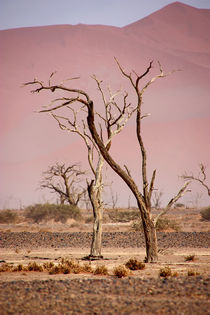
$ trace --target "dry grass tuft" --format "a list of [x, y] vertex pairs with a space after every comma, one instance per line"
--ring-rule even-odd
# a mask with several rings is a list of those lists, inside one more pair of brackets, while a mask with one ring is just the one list
[[26, 271], [35, 271], [42, 272], [43, 270], [43, 266], [38, 264], [35, 262], [29, 262], [27, 267], [23, 269]]
[[145, 268], [145, 264], [143, 262], [139, 261], [135, 258], [130, 258], [125, 265], [128, 269], [133, 270], [143, 270]]
[[106, 266], [104, 265], [99, 265], [101, 266], [96, 266], [95, 270], [94, 271], [94, 275], [108, 275], [108, 270]]
[[160, 277], [167, 277], [172, 276], [172, 272], [170, 268], [171, 267], [166, 266], [168, 267], [164, 267], [160, 269], [159, 274]]
[[11, 265], [7, 263], [3, 263], [0, 267], [0, 272], [7, 272], [12, 270], [13, 266], [11, 266]]
[[119, 278], [125, 277], [129, 275], [130, 274], [129, 269], [128, 269], [123, 265], [118, 265], [120, 266], [116, 266], [113, 270], [113, 274]]
[[190, 271], [189, 269], [187, 275], [190, 276], [195, 276], [200, 275], [200, 273], [194, 270], [190, 269]]

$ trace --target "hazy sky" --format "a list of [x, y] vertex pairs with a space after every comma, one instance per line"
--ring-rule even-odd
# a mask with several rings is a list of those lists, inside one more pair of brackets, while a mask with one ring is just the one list
[[[176, 2], [169, 0], [0, 0], [0, 30], [21, 27], [36, 26], [58, 24], [76, 24], [80, 23], [89, 24], [100, 24], [118, 26], [122, 26], [127, 25], [144, 17], [170, 3]], [[210, 0], [181, 0], [180, 2], [199, 8], [210, 8]]]

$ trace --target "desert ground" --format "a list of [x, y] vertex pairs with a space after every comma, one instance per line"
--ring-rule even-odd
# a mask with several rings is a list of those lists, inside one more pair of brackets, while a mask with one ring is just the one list
[[[91, 272], [50, 274], [46, 268], [42, 271], [12, 271], [0, 272], [0, 296], [1, 314], [122, 314], [209, 314], [210, 261], [209, 240], [210, 223], [201, 221], [200, 212], [196, 209], [174, 209], [167, 218], [175, 220], [180, 224], [180, 231], [167, 230], [158, 232], [159, 256], [158, 264], [145, 264], [145, 268], [141, 270], [130, 271], [126, 277], [118, 278], [114, 273], [114, 268], [120, 265], [125, 265], [128, 260], [135, 257], [139, 261], [143, 262], [145, 255], [145, 250], [143, 233], [131, 229], [132, 222], [112, 222], [105, 213], [105, 219], [102, 249], [103, 259], [88, 262], [83, 259], [90, 253], [91, 233], [91, 223], [69, 221], [64, 224], [52, 222], [37, 224], [22, 222], [15, 224], [0, 224], [0, 265], [19, 266], [26, 266], [31, 262], [41, 265], [52, 262], [57, 265], [64, 259], [81, 264], [89, 264], [94, 271], [97, 266], [107, 266], [108, 275], [96, 274]], [[170, 268], [172, 275], [166, 276], [160, 276], [160, 270], [166, 267]], [[84, 215], [90, 216], [90, 212], [84, 211]]]

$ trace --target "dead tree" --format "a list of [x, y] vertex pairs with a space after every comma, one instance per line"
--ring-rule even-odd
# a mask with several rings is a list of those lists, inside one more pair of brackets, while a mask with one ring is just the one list
[[80, 170], [78, 165], [74, 164], [69, 166], [64, 165], [66, 164], [55, 163], [55, 164], [49, 167], [48, 170], [43, 172], [43, 177], [40, 185], [41, 189], [49, 189], [53, 193], [57, 194], [60, 200], [60, 204], [68, 203], [69, 205], [78, 206], [78, 204], [81, 200], [85, 193], [86, 189], [82, 188], [80, 184], [83, 180], [83, 176], [87, 173]]
[[[157, 222], [160, 217], [168, 212], [173, 204], [183, 195], [187, 188], [189, 182], [185, 183], [176, 196], [171, 199], [166, 207], [154, 218], [152, 218], [151, 211], [151, 200], [156, 174], [156, 170], [154, 170], [150, 181], [148, 181], [147, 170], [147, 154], [142, 135], [142, 119], [148, 115], [142, 115], [143, 94], [148, 87], [158, 78], [163, 78], [167, 76], [163, 71], [160, 64], [159, 65], [160, 74], [159, 74], [151, 79], [140, 89], [139, 84], [142, 79], [151, 71], [152, 65], [152, 61], [146, 70], [142, 75], [138, 75], [136, 72], [130, 73], [126, 73], [116, 59], [115, 59], [122, 74], [125, 77], [130, 81], [131, 85], [135, 92], [137, 98], [136, 113], [136, 134], [142, 159], [141, 171], [142, 175], [142, 184], [143, 188], [141, 192], [132, 177], [127, 167], [124, 169], [115, 161], [109, 153], [101, 140], [95, 124], [95, 114], [93, 101], [88, 97], [85, 101], [88, 111], [87, 121], [91, 134], [101, 153], [106, 161], [110, 166], [123, 180], [129, 187], [136, 199], [138, 207], [139, 208], [142, 221], [145, 238], [146, 248], [146, 253], [145, 262], [156, 262], [158, 259], [158, 249], [156, 231]], [[135, 80], [133, 77], [135, 74]]]
[[161, 207], [161, 199], [163, 194], [162, 192], [154, 191], [153, 202], [153, 207], [156, 209], [160, 209]]
[[[48, 90], [52, 92], [59, 90], [66, 91], [71, 94], [72, 98], [59, 98], [60, 104], [44, 111], [51, 112], [64, 107], [68, 107], [73, 103], [82, 104], [85, 111], [87, 111], [87, 124], [94, 144], [98, 149], [103, 157], [110, 166], [123, 180], [132, 192], [137, 202], [142, 221], [145, 239], [146, 249], [146, 253], [145, 262], [156, 262], [158, 259], [158, 249], [156, 231], [157, 222], [160, 217], [169, 211], [172, 205], [186, 192], [189, 182], [185, 183], [176, 196], [171, 199], [166, 207], [154, 218], [151, 216], [151, 200], [155, 182], [156, 170], [154, 170], [150, 181], [148, 180], [147, 169], [147, 154], [142, 135], [142, 121], [147, 115], [142, 114], [143, 94], [148, 87], [158, 78], [163, 78], [167, 76], [163, 71], [159, 63], [159, 69], [160, 73], [151, 79], [141, 88], [139, 86], [140, 82], [149, 74], [152, 68], [152, 61], [146, 70], [142, 75], [138, 75], [136, 72], [126, 73], [116, 59], [117, 64], [122, 75], [129, 80], [131, 86], [134, 90], [137, 100], [136, 105], [133, 109], [130, 103], [127, 103], [128, 93], [124, 94], [121, 108], [113, 98], [107, 103], [103, 93], [101, 93], [104, 102], [105, 116], [101, 116], [100, 114], [95, 112], [93, 101], [85, 91], [78, 89], [68, 88], [62, 85], [51, 85], [51, 81], [47, 87], [40, 81], [36, 80], [26, 83], [26, 85], [37, 84], [40, 86], [33, 91], [37, 93], [43, 90]], [[112, 157], [109, 150], [113, 136], [121, 132], [127, 121], [134, 112], [136, 115], [136, 134], [142, 160], [141, 164], [142, 182], [142, 192], [133, 179], [127, 166], [121, 167]], [[107, 137], [105, 142], [101, 123], [98, 128], [97, 118], [100, 118], [103, 123]], [[100, 91], [102, 91], [101, 86], [102, 81], [100, 81], [94, 76], [93, 78], [96, 82]]]
[[203, 164], [201, 162], [199, 166], [200, 170], [199, 175], [195, 176], [192, 174], [187, 174], [186, 172], [180, 177], [183, 178], [185, 180], [191, 180], [197, 182], [199, 182], [207, 191], [208, 196], [210, 196], [210, 187], [207, 185], [206, 180], [207, 176], [206, 175], [206, 166]]
[[[88, 193], [92, 206], [94, 219], [93, 228], [93, 234], [90, 254], [89, 258], [101, 258], [102, 228], [102, 224], [103, 208], [104, 204], [102, 198], [103, 186], [103, 172], [104, 158], [94, 141], [91, 135], [86, 121], [87, 111], [87, 106], [85, 99], [89, 99], [87, 93], [81, 90], [68, 88], [62, 85], [52, 85], [50, 79], [48, 85], [44, 85], [43, 82], [36, 80], [27, 83], [24, 85], [39, 85], [39, 87], [33, 91], [37, 93], [43, 90], [49, 90], [53, 92], [57, 90], [68, 92], [74, 95], [73, 97], [69, 97], [55, 98], [48, 109], [41, 110], [40, 112], [49, 113], [57, 122], [60, 128], [69, 132], [75, 133], [81, 137], [87, 148], [89, 165], [93, 176], [93, 180], [87, 181]], [[99, 121], [100, 134], [99, 138], [108, 152], [111, 146], [112, 138], [122, 130], [126, 124], [126, 122], [134, 112], [130, 104], [126, 103], [127, 93], [123, 97], [123, 105], [122, 109], [118, 106], [114, 99], [119, 95], [119, 91], [114, 94], [111, 91], [109, 87], [106, 94], [102, 88], [102, 81], [98, 80], [96, 76], [92, 76], [96, 83], [104, 105], [105, 113], [95, 113]], [[76, 102], [80, 105], [75, 109], [70, 105]], [[106, 136], [103, 132], [102, 124], [105, 125], [105, 130]], [[56, 106], [51, 106], [56, 102], [60, 103]], [[113, 109], [116, 116], [113, 116]], [[108, 99], [106, 95], [108, 92]], [[64, 114], [62, 111], [64, 108]]]

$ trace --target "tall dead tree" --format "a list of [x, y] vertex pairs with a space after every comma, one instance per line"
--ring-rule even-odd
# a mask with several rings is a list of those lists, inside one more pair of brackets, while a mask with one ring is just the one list
[[80, 185], [86, 172], [80, 170], [78, 165], [74, 164], [67, 167], [63, 162], [63, 164], [59, 163], [55, 163], [54, 165], [50, 166], [47, 170], [43, 172], [43, 177], [40, 185], [41, 189], [47, 189], [59, 196], [60, 202], [62, 204], [67, 203], [70, 205], [77, 206], [82, 197], [84, 196], [86, 189], [82, 188]]
[[[89, 165], [93, 176], [93, 180], [87, 181], [88, 193], [92, 206], [94, 219], [93, 228], [93, 234], [90, 254], [89, 258], [101, 258], [102, 230], [103, 203], [102, 194], [104, 186], [103, 181], [103, 172], [104, 158], [93, 139], [88, 128], [86, 119], [87, 113], [86, 103], [82, 97], [89, 98], [87, 94], [83, 91], [78, 89], [70, 89], [62, 85], [52, 85], [50, 79], [48, 85], [44, 85], [42, 81], [35, 80], [24, 85], [39, 85], [39, 87], [33, 91], [37, 93], [43, 90], [49, 90], [52, 92], [59, 90], [76, 94], [76, 97], [70, 97], [55, 98], [50, 105], [48, 109], [41, 110], [40, 112], [49, 113], [57, 122], [60, 128], [69, 132], [74, 133], [80, 136], [84, 142], [87, 148]], [[127, 94], [123, 95], [123, 105], [120, 109], [115, 100], [119, 93], [120, 92], [112, 93], [109, 87], [106, 94], [102, 87], [102, 81], [98, 80], [96, 76], [92, 76], [96, 83], [105, 109], [105, 113], [95, 113], [99, 120], [100, 135], [99, 136], [100, 140], [106, 148], [107, 152], [108, 152], [111, 146], [112, 138], [122, 130], [126, 124], [126, 122], [134, 112], [133, 108], [126, 102]], [[75, 108], [70, 105], [76, 102], [80, 105]], [[103, 132], [102, 123], [105, 127], [106, 136]], [[60, 105], [53, 106], [56, 101]], [[50, 78], [53, 76], [53, 72]]]
[[[159, 63], [159, 69], [160, 73], [151, 79], [141, 88], [139, 87], [141, 80], [145, 78], [150, 72], [152, 68], [152, 61], [146, 70], [143, 74], [139, 75], [136, 72], [126, 73], [116, 59], [117, 64], [122, 75], [129, 80], [130, 84], [136, 95], [136, 105], [131, 109], [131, 104], [127, 103], [128, 93], [126, 92], [123, 97], [122, 106], [118, 105], [114, 99], [110, 102], [104, 101], [105, 116], [101, 116], [99, 113], [95, 112], [94, 106], [94, 102], [86, 92], [80, 89], [68, 88], [62, 85], [53, 85], [49, 82], [49, 86], [44, 86], [42, 82], [36, 80], [26, 83], [26, 85], [37, 84], [40, 86], [33, 91], [37, 93], [43, 90], [49, 90], [52, 92], [60, 90], [69, 92], [73, 96], [69, 98], [56, 99], [62, 102], [58, 105], [44, 111], [54, 111], [63, 107], [68, 107], [73, 103], [82, 104], [85, 111], [87, 111], [87, 122], [90, 133], [95, 145], [98, 149], [103, 157], [110, 166], [123, 180], [132, 192], [137, 202], [142, 221], [145, 238], [146, 250], [145, 262], [156, 262], [158, 259], [158, 249], [156, 231], [157, 222], [160, 217], [169, 211], [172, 205], [186, 192], [189, 182], [185, 183], [176, 196], [172, 198], [164, 209], [154, 218], [151, 216], [151, 200], [155, 182], [156, 170], [154, 170], [151, 179], [148, 181], [147, 168], [147, 154], [142, 135], [142, 121], [147, 115], [142, 114], [143, 94], [148, 87], [158, 78], [163, 78], [167, 76], [163, 71]], [[142, 192], [132, 177], [130, 172], [127, 166], [121, 167], [112, 157], [109, 150], [113, 136], [121, 132], [127, 121], [134, 112], [136, 115], [136, 134], [139, 146], [141, 158]], [[96, 126], [97, 118], [101, 118], [107, 137], [105, 142], [102, 130], [102, 124]], [[94, 76], [93, 78], [96, 82], [101, 92], [101, 82]], [[102, 98], [104, 96], [102, 92]]]

